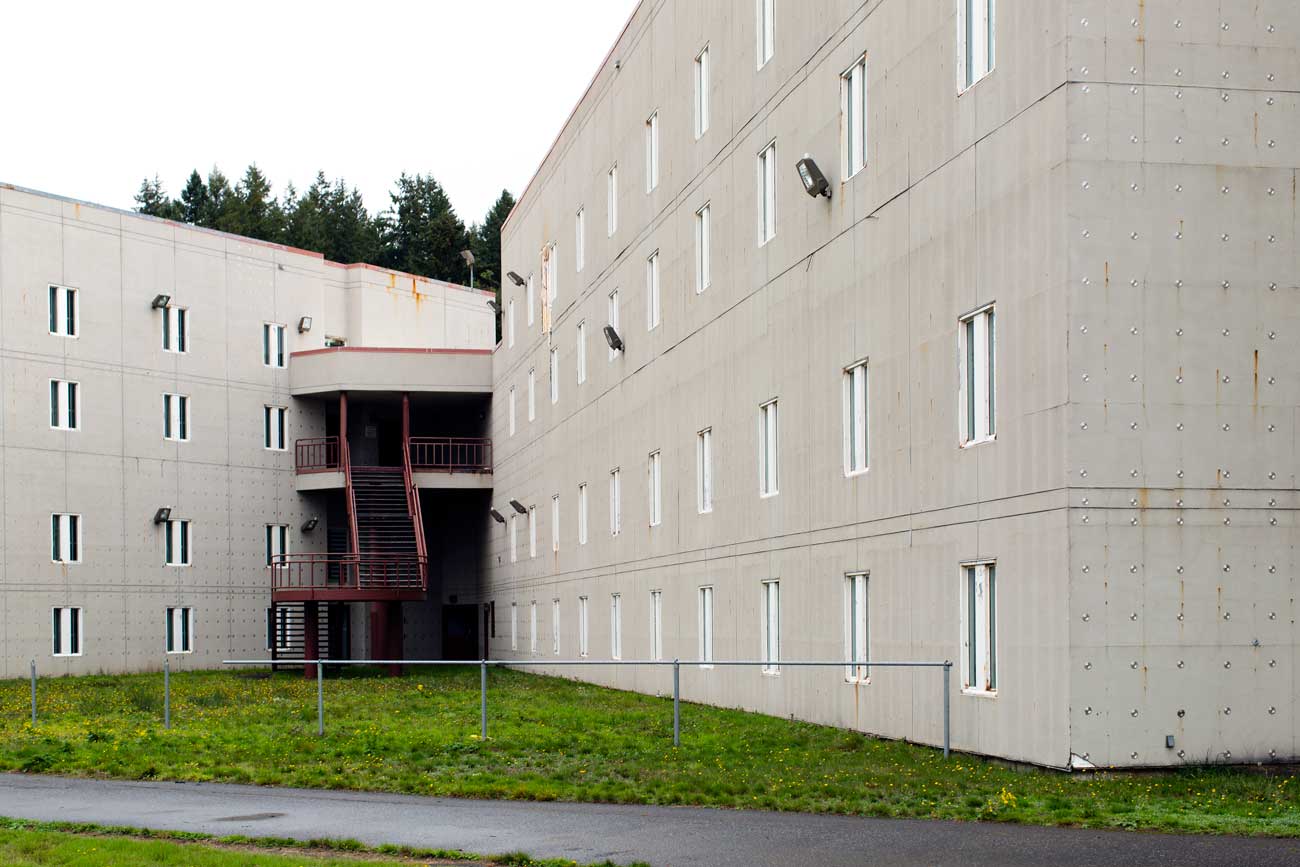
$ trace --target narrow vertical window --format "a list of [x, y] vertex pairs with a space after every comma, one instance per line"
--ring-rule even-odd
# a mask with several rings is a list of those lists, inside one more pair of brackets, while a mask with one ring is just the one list
[[286, 430], [287, 408], [274, 406], [264, 406], [264, 447], [269, 450], [286, 450]]
[[518, 614], [517, 603], [512, 602], [510, 609], [510, 647], [511, 651], [518, 651]]
[[712, 668], [713, 654], [713, 595], [714, 589], [711, 585], [698, 588], [698, 655], [701, 668]]
[[281, 324], [269, 323], [263, 323], [263, 356], [264, 366], [275, 368], [285, 368], [285, 326]]
[[761, 69], [774, 55], [775, 39], [774, 8], [776, 0], [756, 0], [757, 18], [756, 34], [757, 38], [757, 67]]
[[706, 204], [696, 212], [696, 292], [700, 293], [706, 290], [711, 284], [711, 204]]
[[72, 514], [51, 514], [51, 554], [53, 562], [66, 563], [81, 563], [80, 515]]
[[710, 427], [697, 433], [697, 509], [700, 514], [711, 513], [713, 506], [712, 455], [712, 432]]
[[995, 18], [996, 0], [960, 0], [960, 11], [959, 68], [961, 72], [960, 91], [970, 87], [990, 73], [995, 65]]
[[579, 485], [578, 492], [578, 540], [580, 545], [586, 545], [588, 540], [588, 485], [584, 483]]
[[281, 563], [284, 556], [289, 554], [289, 525], [269, 524], [265, 526], [265, 549], [267, 566], [275, 566]]
[[611, 471], [609, 483], [610, 531], [612, 536], [617, 536], [621, 531], [621, 474], [618, 468]]
[[514, 436], [516, 431], [516, 388], [511, 385], [508, 395], [508, 428], [510, 436]]
[[618, 225], [618, 181], [617, 176], [618, 170], [617, 163], [609, 169], [607, 176], [607, 234], [611, 237], [616, 233]]
[[190, 412], [189, 397], [185, 395], [166, 393], [163, 396], [164, 424], [164, 439], [181, 442], [189, 440], [190, 424]]
[[192, 640], [193, 609], [188, 607], [166, 607], [165, 631], [166, 637], [165, 645], [167, 654], [184, 654], [191, 653], [193, 649]]
[[[544, 291], [544, 304], [547, 309], [553, 307], [558, 295], [558, 256], [556, 243], [552, 242], [543, 248], [542, 264]], [[549, 330], [549, 317], [545, 317], [543, 323], [543, 330]]]
[[578, 385], [586, 381], [587, 374], [586, 351], [586, 329], [585, 320], [578, 323], [576, 330], [577, 380]]
[[[619, 330], [619, 291], [616, 289], [611, 291], [608, 297], [608, 323], [617, 333]], [[621, 349], [615, 349], [611, 346], [609, 349], [609, 360], [611, 361], [621, 353]]]
[[663, 659], [662, 612], [662, 590], [652, 590], [650, 594], [651, 602], [651, 620], [650, 629], [651, 651], [650, 659], [656, 661]]
[[79, 383], [51, 379], [50, 384], [50, 424], [52, 428], [62, 430], [79, 430]]
[[82, 609], [78, 607], [54, 607], [52, 611], [52, 652], [54, 656], [80, 656], [82, 652]]
[[845, 576], [844, 589], [845, 637], [846, 661], [850, 663], [846, 668], [845, 677], [848, 682], [866, 682], [869, 678], [869, 636], [868, 573], [851, 573]]
[[165, 533], [165, 565], [172, 566], [191, 566], [191, 522], [187, 520], [169, 520], [164, 523]]
[[645, 124], [646, 146], [646, 193], [652, 192], [658, 185], [659, 179], [659, 115], [657, 111], [650, 115]]
[[48, 325], [50, 334], [65, 337], [78, 337], [79, 312], [77, 301], [79, 290], [69, 287], [50, 285], [48, 289]]
[[560, 624], [561, 604], [560, 599], [557, 598], [552, 601], [552, 648], [553, 654], [558, 656], [560, 653]]
[[779, 580], [770, 580], [762, 583], [762, 618], [761, 629], [763, 674], [778, 674], [780, 670], [780, 627]]
[[841, 83], [843, 173], [846, 179], [855, 175], [867, 164], [866, 121], [866, 56], [864, 55], [841, 75]]
[[771, 240], [776, 235], [776, 209], [777, 205], [776, 194], [777, 165], [776, 142], [772, 141], [760, 152], [758, 158], [758, 194], [759, 216], [759, 236], [760, 246]]
[[660, 324], [660, 280], [659, 253], [657, 250], [648, 257], [646, 270], [647, 298], [647, 330], [652, 330]]
[[844, 466], [846, 477], [866, 471], [868, 467], [868, 409], [867, 396], [868, 364], [864, 361], [848, 367], [843, 373], [844, 451]]
[[580, 656], [586, 658], [589, 654], [589, 631], [588, 600], [588, 596], [580, 596], [578, 600], [579, 604], [579, 648]]
[[694, 123], [695, 135], [697, 139], [703, 136], [709, 128], [710, 114], [710, 54], [709, 49], [707, 45], [696, 57], [694, 65], [694, 85], [695, 89], [694, 110]]
[[559, 494], [555, 494], [552, 499], [551, 510], [551, 528], [552, 552], [558, 552], [560, 543], [560, 499]]
[[511, 513], [509, 520], [509, 554], [511, 563], [516, 563], [518, 558], [517, 551], [517, 513]]
[[170, 352], [183, 353], [188, 351], [187, 333], [188, 312], [186, 308], [170, 306], [161, 309], [162, 336], [162, 350]]
[[959, 396], [961, 425], [960, 438], [963, 446], [992, 440], [996, 434], [995, 415], [995, 375], [996, 349], [994, 308], [989, 306], [960, 320], [958, 347], [960, 374]]
[[534, 323], [535, 319], [535, 291], [533, 274], [530, 273], [527, 279], [525, 288], [526, 302], [526, 314], [527, 324], [530, 328]]
[[778, 494], [778, 418], [777, 414], [778, 404], [775, 399], [764, 404], [760, 408], [759, 455], [760, 467], [760, 492], [762, 496], [772, 496]]
[[622, 622], [621, 595], [616, 593], [611, 595], [611, 659], [622, 659], [622, 633], [621, 626]]
[[536, 510], [536, 506], [530, 506], [528, 510], [529, 552], [530, 559], [537, 557], [537, 531]]
[[649, 455], [648, 466], [649, 520], [651, 527], [658, 526], [662, 523], [661, 459], [661, 451], [655, 451]]
[[528, 420], [531, 422], [535, 420], [536, 414], [536, 407], [535, 368], [530, 368], [528, 372], [528, 377], [527, 381], [528, 389], [527, 397], [528, 403]]
[[530, 652], [535, 655], [538, 653], [538, 606], [536, 601], [530, 602]]
[[585, 208], [580, 207], [577, 212], [575, 218], [575, 270], [580, 273], [585, 268]]
[[513, 298], [507, 302], [507, 341], [508, 347], [513, 348], [515, 344], [516, 334], [515, 302]]
[[997, 689], [996, 618], [996, 564], [992, 562], [963, 564], [962, 569], [963, 580], [962, 595], [964, 603], [962, 611], [963, 643], [963, 679], [964, 689], [971, 692], [994, 693]]
[[559, 391], [558, 349], [557, 347], [552, 347], [549, 352], [550, 400], [552, 404], [558, 403]]

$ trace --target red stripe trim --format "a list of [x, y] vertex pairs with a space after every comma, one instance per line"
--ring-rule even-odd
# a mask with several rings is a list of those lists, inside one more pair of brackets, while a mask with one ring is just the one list
[[298, 351], [290, 353], [290, 358], [333, 353], [351, 353], [358, 352], [381, 353], [447, 354], [484, 355], [491, 355], [494, 351], [489, 349], [432, 348], [388, 347], [358, 347], [344, 346], [342, 347], [328, 347], [316, 349]]

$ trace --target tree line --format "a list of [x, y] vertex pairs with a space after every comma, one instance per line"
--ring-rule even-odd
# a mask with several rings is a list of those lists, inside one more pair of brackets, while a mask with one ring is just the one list
[[401, 174], [390, 193], [391, 207], [371, 216], [358, 190], [339, 178], [330, 181], [322, 171], [301, 195], [290, 183], [280, 198], [274, 197], [270, 180], [253, 164], [234, 184], [215, 166], [204, 180], [197, 170], [192, 171], [177, 199], [169, 196], [158, 176], [143, 181], [135, 198], [137, 212], [321, 253], [329, 260], [345, 263], [365, 263], [468, 286], [471, 274], [460, 251], [470, 250], [475, 257], [474, 283], [481, 288], [500, 292], [500, 230], [516, 200], [505, 189], [481, 221], [467, 226], [456, 214], [442, 186], [431, 176]]

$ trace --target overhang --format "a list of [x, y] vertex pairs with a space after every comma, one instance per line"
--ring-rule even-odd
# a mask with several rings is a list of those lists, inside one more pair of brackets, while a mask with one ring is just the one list
[[492, 350], [346, 347], [333, 347], [292, 353], [289, 366], [290, 393], [295, 396], [330, 396], [340, 392], [447, 393], [490, 394], [492, 389]]

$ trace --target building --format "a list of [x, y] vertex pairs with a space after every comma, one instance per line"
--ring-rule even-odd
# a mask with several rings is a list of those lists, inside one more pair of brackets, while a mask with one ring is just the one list
[[315, 254], [0, 185], [0, 386], [3, 396], [0, 484], [4, 506], [1, 640], [3, 677], [23, 676], [34, 659], [41, 674], [158, 670], [168, 657], [173, 667], [219, 667], [223, 659], [280, 657], [388, 658], [409, 654], [477, 656], [477, 607], [458, 604], [459, 586], [472, 587], [491, 483], [491, 442], [486, 437], [495, 325], [486, 292], [364, 266], [339, 266]]
[[[852, 665], [819, 672], [778, 666], [779, 660], [952, 660], [953, 747], [1057, 768], [1286, 760], [1297, 758], [1297, 437], [1300, 432], [1300, 297], [1295, 194], [1300, 156], [1300, 7], [1291, 0], [1231, 4], [1198, 0], [873, 0], [806, 5], [778, 0], [647, 0], [639, 5], [504, 227], [502, 263], [520, 278], [504, 292], [504, 339], [493, 359], [494, 499], [509, 524], [487, 527], [482, 594], [494, 657], [701, 660], [682, 670], [683, 697], [935, 744], [942, 739], [938, 673]], [[646, 693], [671, 690], [669, 669], [587, 667], [554, 671]], [[825, 195], [808, 196], [795, 164], [808, 154], [827, 180]], [[710, 668], [708, 659], [768, 659], [763, 669]]]

